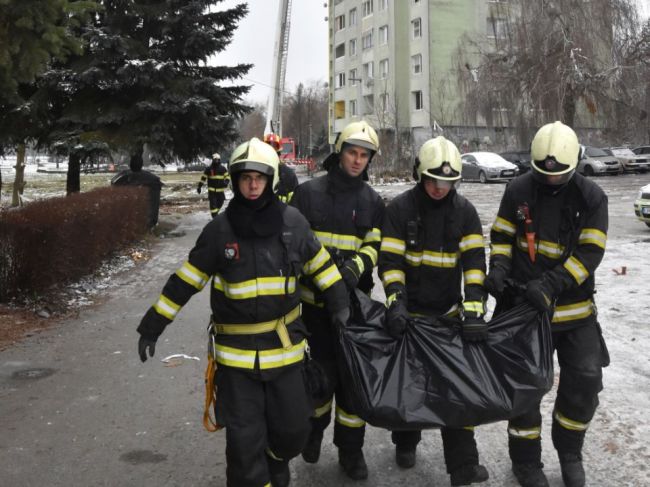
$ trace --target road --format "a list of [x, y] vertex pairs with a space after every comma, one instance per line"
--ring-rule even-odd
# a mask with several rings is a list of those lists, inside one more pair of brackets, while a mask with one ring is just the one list
[[[155, 244], [151, 259], [113, 278], [103, 303], [83, 310], [77, 318], [63, 322], [35, 335], [0, 353], [0, 485], [13, 486], [225, 486], [224, 432], [208, 433], [201, 426], [208, 298], [207, 290], [192, 299], [160, 339], [154, 359], [141, 365], [136, 353], [136, 326], [145, 310], [156, 298], [167, 277], [182, 263], [208, 216], [201, 214], [171, 216], [178, 229]], [[629, 175], [596, 179], [610, 196], [610, 230], [607, 255], [598, 276], [603, 284], [598, 288], [601, 316], [613, 363], [605, 372], [605, 390], [601, 396], [601, 406], [589, 432], [585, 452], [590, 486], [650, 485], [650, 472], [646, 465], [650, 450], [649, 404], [650, 366], [647, 350], [650, 337], [647, 320], [641, 318], [650, 314], [646, 290], [649, 274], [650, 230], [633, 216], [632, 203], [640, 186], [650, 183], [650, 175]], [[426, 432], [418, 453], [417, 467], [403, 472], [394, 463], [394, 450], [387, 431], [369, 427], [365, 449], [371, 475], [367, 482], [348, 482], [336, 463], [336, 451], [331, 444], [331, 427], [327, 433], [320, 462], [310, 466], [297, 457], [291, 464], [293, 487], [313, 487], [359, 485], [388, 486], [404, 484], [416, 487], [450, 484], [443, 465], [440, 436], [437, 431]], [[476, 428], [480, 456], [492, 476], [485, 486], [516, 486], [508, 465], [505, 423], [497, 423]], [[475, 203], [487, 234], [505, 185], [462, 184], [461, 191]], [[549, 394], [544, 402], [543, 458], [551, 486], [562, 486], [557, 459], [550, 443], [550, 413], [553, 395]], [[177, 352], [200, 358], [166, 366], [160, 359]], [[376, 186], [388, 199], [411, 185]], [[629, 270], [625, 281], [613, 274], [610, 268], [627, 265]]]

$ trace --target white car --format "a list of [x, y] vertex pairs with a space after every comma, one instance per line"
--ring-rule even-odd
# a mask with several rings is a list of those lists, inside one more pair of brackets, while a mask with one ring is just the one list
[[636, 200], [634, 203], [634, 210], [637, 217], [642, 221], [650, 228], [650, 183], [640, 189]]
[[625, 172], [645, 172], [650, 169], [650, 155], [640, 154], [636, 154], [630, 149], [626, 147], [612, 147], [610, 149], [612, 153], [620, 162]]
[[498, 154], [490, 152], [470, 152], [462, 155], [462, 180], [467, 181], [471, 181], [476, 180], [482, 183], [493, 181], [509, 181], [518, 175], [518, 167], [514, 164], [509, 162]]

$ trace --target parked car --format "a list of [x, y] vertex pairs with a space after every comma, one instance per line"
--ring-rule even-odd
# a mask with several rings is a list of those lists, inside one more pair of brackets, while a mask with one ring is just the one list
[[640, 155], [649, 155], [650, 157], [650, 145], [646, 145], [644, 146], [640, 146], [633, 149], [632, 150], [635, 154]]
[[630, 149], [626, 147], [612, 147], [610, 149], [612, 153], [620, 162], [623, 168], [624, 172], [646, 172], [650, 167], [650, 155], [637, 155]]
[[519, 174], [523, 174], [531, 169], [531, 159], [529, 150], [519, 150], [515, 151], [509, 151], [501, 153], [500, 154], [503, 158], [517, 166], [519, 170]]
[[586, 146], [583, 151], [581, 151], [582, 156], [578, 163], [577, 170], [580, 173], [586, 176], [590, 176], [608, 174], [612, 174], [617, 175], [622, 172], [622, 167], [619, 161], [610, 151], [609, 155], [605, 150]]
[[477, 180], [483, 183], [491, 181], [507, 181], [512, 179], [518, 174], [518, 170], [517, 166], [506, 160], [497, 153], [485, 152], [470, 152], [462, 155], [461, 159], [463, 168], [462, 173], [462, 179], [466, 181]]
[[642, 221], [650, 228], [650, 183], [640, 189], [636, 200], [634, 203], [634, 210], [637, 217]]

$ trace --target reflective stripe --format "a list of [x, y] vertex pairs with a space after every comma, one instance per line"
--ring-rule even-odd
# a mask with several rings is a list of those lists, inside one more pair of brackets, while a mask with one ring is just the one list
[[522, 439], [527, 439], [531, 440], [538, 439], [541, 434], [541, 426], [539, 427], [535, 427], [528, 429], [520, 429], [512, 427], [508, 427], [508, 434], [511, 436]]
[[[537, 252], [550, 258], [555, 259], [559, 259], [562, 255], [564, 251], [564, 246], [559, 245], [552, 242], [543, 240], [536, 241], [536, 246]], [[523, 252], [528, 252], [528, 244], [525, 238], [520, 237], [517, 241], [517, 245]]]
[[484, 284], [485, 277], [485, 273], [481, 270], [475, 269], [471, 269], [463, 272], [464, 281], [465, 285], [473, 284], [482, 285]]
[[353, 255], [355, 256], [351, 259], [355, 264], [357, 268], [359, 275], [363, 273], [365, 269], [365, 267], [363, 259], [358, 255]]
[[301, 284], [300, 289], [301, 296], [300, 294], [301, 301], [318, 307], [324, 307], [324, 303], [317, 301], [315, 295], [313, 291], [307, 287]]
[[362, 240], [354, 235], [334, 234], [336, 233], [314, 231], [314, 233], [322, 244], [326, 247], [333, 247], [342, 250], [358, 250], [362, 242]]
[[284, 348], [289, 348], [292, 344], [289, 337], [288, 331], [286, 327], [298, 319], [301, 313], [300, 306], [297, 306], [287, 314], [276, 319], [266, 321], [257, 323], [238, 323], [230, 324], [211, 322], [212, 325], [217, 334], [232, 335], [252, 335], [276, 331], [281, 341]]
[[278, 197], [280, 200], [281, 201], [288, 204], [291, 200], [293, 196], [294, 192], [292, 191], [290, 192], [289, 192], [285, 195], [278, 195]]
[[329, 253], [327, 252], [325, 248], [321, 246], [320, 249], [313, 258], [307, 261], [303, 266], [303, 270], [305, 274], [310, 275], [324, 265], [330, 257]]
[[225, 346], [217, 343], [214, 350], [215, 356], [215, 360], [219, 363], [223, 365], [240, 368], [250, 369], [254, 369], [257, 352], [254, 350], [244, 350]]
[[332, 408], [332, 400], [329, 400], [328, 402], [314, 410], [314, 417], [318, 418], [330, 412]]
[[556, 306], [553, 314], [552, 323], [557, 323], [581, 319], [590, 316], [593, 312], [594, 306], [592, 300], [587, 300], [568, 305]]
[[606, 246], [607, 236], [604, 232], [594, 228], [583, 228], [580, 234], [578, 244], [592, 244], [598, 246], [604, 250]]
[[394, 293], [387, 297], [387, 299], [385, 305], [387, 308], [390, 307], [395, 300], [398, 299], [399, 293]]
[[176, 271], [176, 275], [182, 280], [188, 284], [192, 286], [198, 290], [202, 290], [205, 285], [209, 279], [209, 276], [201, 271], [196, 267], [189, 263], [189, 261], [187, 261]]
[[434, 267], [447, 268], [452, 268], [456, 266], [458, 258], [458, 253], [428, 251], [420, 252], [407, 251], [405, 255], [407, 263], [413, 266], [426, 265]]
[[493, 223], [492, 229], [498, 232], [506, 234], [513, 237], [516, 232], [516, 226], [509, 221], [501, 217], [497, 217], [494, 224]]
[[283, 458], [276, 456], [273, 451], [269, 448], [268, 447], [265, 449], [265, 453], [271, 458], [277, 461], [283, 461]]
[[222, 175], [212, 175], [208, 176], [208, 179], [215, 180], [223, 180], [228, 178], [228, 175], [226, 174]]
[[399, 270], [390, 270], [383, 273], [382, 278], [382, 282], [384, 287], [388, 286], [389, 284], [397, 282], [405, 284], [405, 275], [403, 271]]
[[173, 321], [181, 307], [181, 306], [175, 303], [165, 296], [161, 294], [157, 302], [153, 306], [156, 311], [161, 315]]
[[484, 248], [484, 243], [483, 236], [479, 234], [471, 234], [463, 237], [459, 244], [459, 248], [461, 253], [472, 249], [479, 248]]
[[220, 208], [215, 208], [210, 210], [212, 214], [213, 213], [218, 213], [220, 210]]
[[336, 409], [335, 418], [338, 423], [348, 427], [355, 428], [363, 427], [366, 424], [364, 420], [355, 415], [348, 413], [341, 408], [337, 404]]
[[380, 229], [376, 228], [373, 228], [367, 232], [363, 240], [364, 243], [369, 243], [380, 242], [381, 240], [381, 233]]
[[569, 419], [556, 410], [554, 413], [554, 418], [563, 428], [574, 431], [586, 431], [589, 426], [589, 422], [584, 423]]
[[326, 290], [333, 284], [341, 279], [341, 276], [335, 264], [332, 265], [314, 277], [314, 282], [321, 292]]
[[579, 260], [573, 256], [571, 256], [564, 262], [563, 266], [572, 276], [579, 286], [589, 277], [589, 272]]
[[491, 256], [498, 255], [502, 255], [511, 258], [512, 256], [512, 244], [491, 244]]
[[399, 255], [404, 255], [406, 248], [405, 241], [403, 240], [387, 237], [383, 237], [381, 241], [380, 251], [390, 252]]
[[294, 293], [296, 288], [296, 281], [295, 277], [288, 277], [288, 287], [286, 277], [261, 277], [241, 282], [229, 283], [222, 278], [219, 274], [215, 274], [213, 278], [213, 287], [219, 291], [223, 292], [228, 299], [245, 299], [254, 298], [258, 296], [267, 296], [282, 295], [286, 294], [287, 289], [289, 294]]
[[239, 349], [222, 345], [217, 343], [215, 346], [215, 356], [218, 363], [228, 366], [247, 369], [254, 369], [256, 358], [259, 358], [259, 366], [261, 370], [276, 368], [299, 362], [304, 359], [304, 352], [306, 340], [303, 341], [287, 349], [273, 349], [260, 351]]
[[465, 312], [475, 313], [482, 316], [485, 312], [485, 307], [483, 302], [479, 301], [464, 301], [463, 304], [463, 308]]
[[208, 187], [208, 191], [213, 192], [224, 192], [226, 188], [218, 188]]
[[359, 249], [359, 253], [367, 255], [370, 259], [372, 263], [373, 267], [377, 265], [378, 257], [378, 253], [376, 249], [370, 246], [362, 246], [360, 250]]

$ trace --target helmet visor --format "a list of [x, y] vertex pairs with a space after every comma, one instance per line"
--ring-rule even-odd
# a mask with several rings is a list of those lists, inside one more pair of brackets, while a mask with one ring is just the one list
[[532, 173], [534, 179], [538, 182], [545, 185], [550, 186], [561, 186], [565, 184], [574, 176], [575, 170], [570, 170], [567, 172], [558, 174], [542, 173], [536, 170], [533, 170]]
[[459, 180], [461, 176], [460, 172], [454, 169], [449, 162], [443, 162], [440, 166], [433, 168], [426, 169], [423, 173], [423, 175], [433, 178], [437, 180], [448, 181], [454, 181]]
[[568, 165], [558, 161], [555, 157], [547, 157], [542, 160], [532, 160], [531, 163], [534, 169], [538, 172], [542, 174], [549, 175], [558, 175], [568, 173], [573, 169], [571, 165]]
[[255, 171], [273, 178], [274, 173], [274, 169], [271, 165], [258, 162], [254, 161], [238, 161], [233, 164], [231, 164], [230, 171], [231, 174], [235, 174], [248, 171]]

